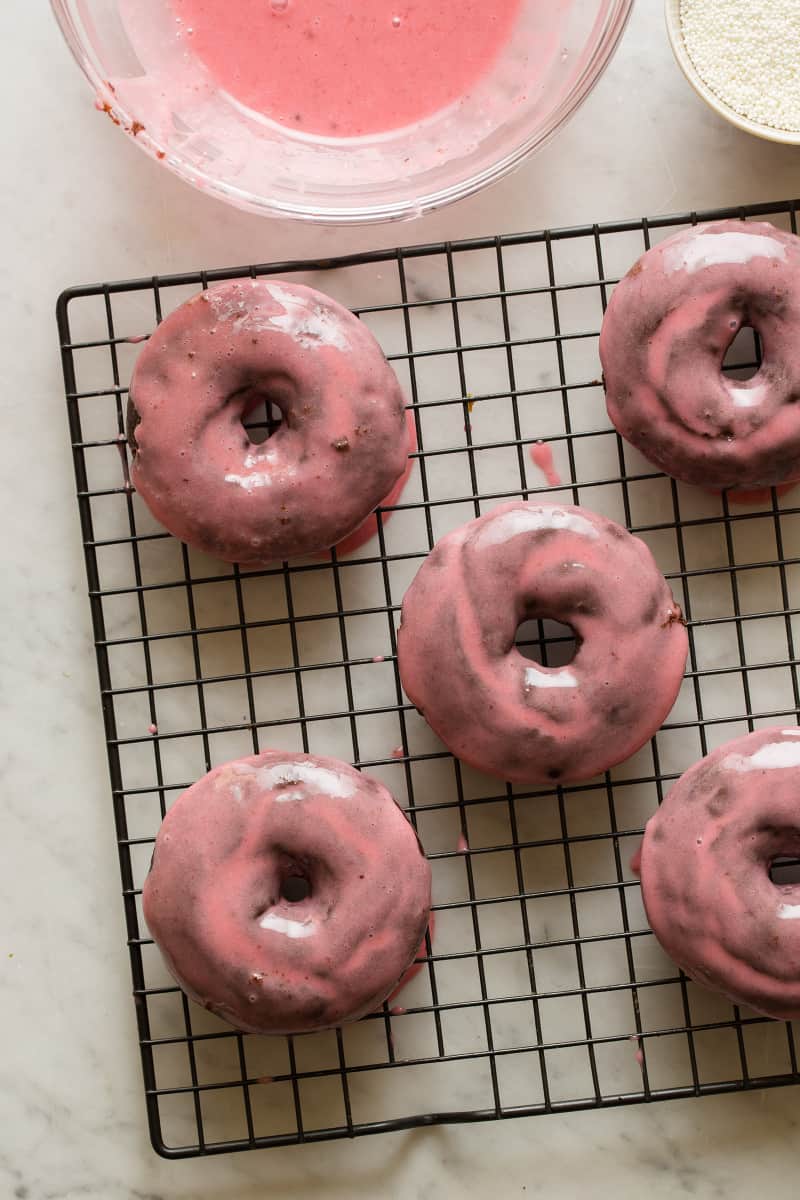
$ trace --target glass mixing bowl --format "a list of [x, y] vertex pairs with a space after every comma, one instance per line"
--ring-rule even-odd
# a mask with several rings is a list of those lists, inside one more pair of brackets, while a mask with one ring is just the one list
[[[633, 0], [551, 0], [523, 0], [515, 33], [489, 73], [478, 81], [468, 97], [416, 124], [382, 134], [350, 139], [325, 138], [286, 128], [241, 105], [216, 84], [200, 60], [186, 54], [175, 36], [175, 16], [168, 0], [51, 0], [52, 7], [72, 52], [95, 92], [97, 105], [143, 149], [188, 182], [238, 207], [261, 213], [331, 223], [373, 222], [414, 217], [473, 193], [509, 172], [534, 150], [546, 143], [589, 94], [614, 52], [631, 11]], [[531, 77], [527, 51], [548, 46], [545, 68]], [[555, 41], [549, 11], [559, 8], [565, 13]]]

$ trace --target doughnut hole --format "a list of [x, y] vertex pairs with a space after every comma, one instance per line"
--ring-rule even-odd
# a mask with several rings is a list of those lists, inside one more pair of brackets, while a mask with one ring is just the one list
[[725, 376], [736, 381], [745, 382], [751, 380], [759, 372], [761, 365], [761, 357], [760, 344], [757, 332], [753, 327], [745, 324], [740, 328], [727, 349], [723, 362], [722, 371]]
[[264, 392], [255, 387], [245, 389], [232, 398], [242, 405], [241, 422], [248, 441], [254, 445], [261, 445], [274, 435], [283, 422], [283, 415], [279, 405]]
[[515, 638], [515, 645], [520, 654], [527, 660], [549, 668], [559, 668], [567, 666], [575, 659], [579, 646], [577, 635], [572, 627], [551, 619], [528, 618], [518, 626]]
[[322, 884], [322, 891], [325, 891], [324, 870], [322, 879], [320, 879], [317, 865], [283, 847], [277, 854], [277, 881], [278, 902], [293, 905], [299, 905], [308, 900], [321, 889], [318, 885]]
[[311, 881], [303, 875], [295, 874], [288, 874], [281, 880], [280, 891], [281, 898], [288, 903], [299, 903], [309, 898], [311, 894]]
[[793, 856], [781, 856], [774, 859], [769, 865], [768, 872], [772, 883], [779, 887], [795, 886], [800, 884], [800, 858]]

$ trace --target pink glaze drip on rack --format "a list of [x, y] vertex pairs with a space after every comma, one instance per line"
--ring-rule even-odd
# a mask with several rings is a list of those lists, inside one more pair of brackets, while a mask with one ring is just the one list
[[530, 456], [535, 466], [541, 471], [550, 487], [558, 487], [562, 485], [562, 480], [555, 466], [551, 447], [547, 443], [539, 441], [530, 446]]

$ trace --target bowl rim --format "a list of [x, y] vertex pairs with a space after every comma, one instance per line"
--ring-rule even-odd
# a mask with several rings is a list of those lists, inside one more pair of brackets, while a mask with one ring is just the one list
[[786, 131], [755, 121], [740, 114], [709, 87], [693, 63], [688, 51], [682, 31], [680, 15], [681, 0], [665, 0], [665, 18], [668, 36], [674, 56], [684, 75], [699, 97], [720, 116], [743, 131], [762, 139], [785, 145], [800, 146], [800, 132]]
[[548, 143], [559, 129], [576, 113], [600, 79], [613, 58], [633, 10], [634, 0], [608, 0], [608, 12], [593, 49], [569, 93], [550, 114], [546, 123], [507, 154], [482, 170], [458, 180], [449, 186], [410, 199], [361, 205], [354, 200], [351, 206], [320, 206], [260, 196], [186, 163], [179, 154], [158, 143], [119, 102], [108, 82], [101, 77], [84, 47], [83, 39], [64, 0], [50, 0], [50, 7], [74, 58], [97, 97], [97, 104], [147, 154], [191, 186], [238, 208], [261, 215], [293, 219], [324, 225], [360, 225], [416, 218], [474, 194], [509, 174], [534, 152]]

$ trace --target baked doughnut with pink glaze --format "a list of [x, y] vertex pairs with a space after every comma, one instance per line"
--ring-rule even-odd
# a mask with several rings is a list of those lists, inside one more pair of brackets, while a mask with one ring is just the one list
[[[244, 280], [221, 284], [194, 297], [162, 321], [137, 361], [130, 388], [128, 435], [133, 455], [131, 479], [155, 517], [179, 538], [220, 559], [252, 567], [326, 550], [354, 532], [394, 487], [406, 469], [410, 447], [404, 398], [396, 377], [371, 332], [353, 314], [319, 292], [288, 282]], [[280, 409], [283, 423], [265, 443], [253, 444], [241, 422], [265, 400]]]
[[[765, 223], [730, 220], [701, 225], [678, 233], [648, 251], [614, 290], [603, 324], [600, 342], [608, 411], [618, 431], [660, 469], [679, 480], [713, 489], [769, 487], [800, 479], [800, 352], [797, 331], [800, 326], [800, 239]], [[726, 354], [741, 328], [753, 327], [761, 341], [763, 363], [751, 380], [736, 380], [722, 373]]]
[[168, 812], [157, 838], [151, 869], [143, 890], [145, 920], [172, 973], [187, 995], [243, 1031], [287, 1035], [332, 1027], [373, 1012], [390, 994], [417, 955], [428, 925], [431, 899], [431, 871], [414, 830], [388, 791], [378, 782], [337, 760], [270, 751], [218, 767], [188, 789]]
[[[657, 731], [675, 701], [684, 673], [689, 642], [678, 605], [646, 546], [614, 522], [581, 508], [520, 502], [506, 504], [441, 539], [422, 566], [404, 599], [398, 649], [401, 678], [407, 695], [452, 753], [477, 769], [513, 782], [550, 785], [589, 779], [632, 755]], [[514, 644], [518, 627], [531, 618], [552, 619], [572, 627], [578, 650], [570, 665], [552, 670], [524, 658]]]
[[719, 748], [681, 776], [647, 826], [641, 852], [633, 864], [640, 875], [645, 908], [651, 927], [666, 953], [694, 980], [769, 1017], [791, 1020], [800, 1017], [800, 885], [772, 883], [769, 871], [776, 858], [800, 857], [800, 729], [763, 729]]

